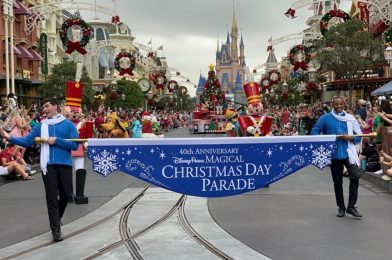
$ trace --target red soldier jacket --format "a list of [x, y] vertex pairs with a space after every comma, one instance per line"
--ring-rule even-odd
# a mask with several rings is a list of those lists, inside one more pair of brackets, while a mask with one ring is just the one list
[[[273, 118], [268, 116], [264, 116], [256, 115], [255, 116], [249, 115], [244, 115], [238, 118], [241, 130], [244, 134], [244, 135], [251, 136], [264, 136], [269, 134], [270, 132], [273, 121]], [[253, 127], [253, 129], [252, 133], [247, 132], [248, 127]]]

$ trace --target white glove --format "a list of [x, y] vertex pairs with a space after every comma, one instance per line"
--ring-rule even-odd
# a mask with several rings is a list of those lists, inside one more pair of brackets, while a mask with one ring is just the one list
[[254, 133], [255, 128], [253, 126], [249, 126], [248, 128], [247, 126], [247, 133], [252, 134]]

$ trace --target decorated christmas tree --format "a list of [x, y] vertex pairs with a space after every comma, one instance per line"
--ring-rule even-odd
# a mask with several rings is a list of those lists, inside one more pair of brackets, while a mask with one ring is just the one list
[[211, 64], [209, 67], [208, 78], [205, 84], [203, 93], [200, 96], [200, 102], [204, 108], [205, 108], [211, 111], [215, 111], [221, 109], [225, 100], [225, 95], [222, 91], [218, 79], [215, 74], [214, 65]]

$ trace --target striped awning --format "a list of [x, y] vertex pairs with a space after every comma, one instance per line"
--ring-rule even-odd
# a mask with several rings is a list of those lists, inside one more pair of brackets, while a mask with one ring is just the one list
[[33, 49], [29, 49], [30, 54], [34, 57], [33, 58], [29, 60], [36, 61], [41, 61], [42, 59], [42, 57]]
[[20, 54], [17, 54], [17, 58], [24, 58], [33, 59], [33, 57], [31, 53], [22, 45], [18, 45], [16, 46], [20, 52]]
[[16, 5], [14, 4], [15, 11], [14, 10], [15, 14], [22, 15], [29, 15], [30, 13], [30, 12], [26, 6], [21, 2], [19, 1], [14, 1], [14, 3], [16, 2], [18, 3]]

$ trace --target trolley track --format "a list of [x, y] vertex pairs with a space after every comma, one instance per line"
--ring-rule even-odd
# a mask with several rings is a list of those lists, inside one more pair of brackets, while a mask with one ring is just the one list
[[[65, 240], [73, 237], [89, 230], [107, 221], [128, 208], [132, 208], [137, 202], [144, 194], [150, 186], [150, 185], [151, 184], [147, 185], [129, 201], [117, 210], [103, 218], [100, 219], [86, 226], [72, 232], [63, 236], [64, 241]], [[54, 242], [52, 241], [48, 241], [35, 246], [31, 247], [12, 255], [0, 259], [1, 260], [8, 260], [25, 255], [41, 248], [54, 244]]]
[[191, 225], [186, 216], [185, 211], [185, 205], [187, 197], [186, 195], [182, 195], [172, 207], [161, 217], [156, 221], [150, 225], [132, 234], [131, 233], [128, 227], [127, 220], [129, 216], [130, 210], [125, 210], [122, 215], [120, 221], [120, 235], [122, 239], [100, 249], [94, 254], [82, 259], [87, 260], [94, 259], [112, 251], [121, 246], [125, 245], [133, 259], [142, 260], [144, 259], [140, 253], [140, 249], [135, 240], [138, 236], [139, 237], [165, 222], [167, 220], [175, 214], [177, 213], [177, 219], [184, 231], [199, 244], [204, 247], [213, 254], [222, 259], [228, 260], [232, 260], [233, 258], [229, 256], [222, 251], [217, 248], [199, 234]]
[[[171, 208], [158, 219], [151, 224], [133, 233], [128, 226], [128, 222], [129, 216], [133, 208], [146, 193], [150, 186], [151, 185], [147, 185], [130, 200], [114, 212], [88, 225], [63, 236], [64, 240], [77, 236], [111, 219], [120, 213], [121, 213], [119, 224], [119, 231], [121, 239], [97, 250], [92, 254], [82, 258], [85, 260], [95, 259], [113, 251], [122, 246], [126, 247], [130, 255], [133, 259], [144, 260], [139, 247], [135, 240], [139, 237], [162, 224], [176, 214], [177, 220], [184, 231], [187, 234], [200, 245], [221, 259], [229, 260], [234, 259], [217, 248], [204, 238], [192, 227], [185, 214], [185, 207], [187, 196], [185, 195], [180, 196]], [[51, 240], [26, 249], [15, 254], [0, 259], [3, 260], [13, 259], [27, 254], [44, 247], [54, 244]]]

